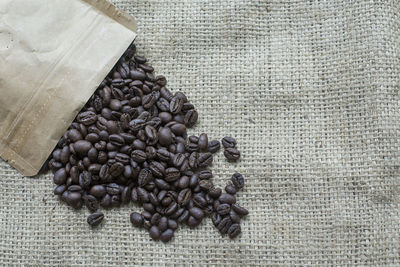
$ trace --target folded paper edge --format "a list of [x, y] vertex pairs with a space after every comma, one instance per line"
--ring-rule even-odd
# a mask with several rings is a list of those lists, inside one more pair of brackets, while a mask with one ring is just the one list
[[136, 33], [137, 31], [137, 25], [136, 21], [133, 16], [132, 16], [118, 8], [116, 6], [109, 2], [105, 0], [80, 0], [87, 3], [114, 20], [132, 31]]

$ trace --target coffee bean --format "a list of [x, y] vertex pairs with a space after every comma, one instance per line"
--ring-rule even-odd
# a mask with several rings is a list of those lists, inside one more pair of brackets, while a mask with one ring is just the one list
[[208, 193], [211, 197], [215, 199], [215, 198], [219, 198], [219, 196], [220, 196], [222, 192], [221, 188], [213, 188], [211, 189], [210, 189]]
[[178, 196], [178, 197], [177, 201], [180, 206], [186, 206], [191, 198], [191, 190], [187, 188], [182, 190], [181, 190]]
[[242, 207], [237, 204], [232, 204], [232, 208], [238, 215], [243, 216], [247, 215], [248, 214], [248, 210]]
[[212, 171], [210, 170], [202, 170], [201, 172], [200, 170], [199, 177], [202, 180], [207, 180], [212, 178]]
[[113, 134], [109, 136], [109, 139], [110, 143], [118, 147], [120, 147], [124, 145], [125, 144], [125, 140], [124, 139], [121, 135], [117, 134]]
[[78, 140], [82, 140], [83, 138], [82, 134], [80, 133], [81, 132], [75, 129], [70, 129], [72, 130], [67, 131], [67, 136], [71, 141], [72, 142], [77, 142]]
[[188, 176], [183, 176], [179, 179], [178, 186], [179, 188], [183, 189], [189, 187], [189, 183], [190, 181]]
[[227, 184], [229, 185], [226, 185], [225, 190], [227, 193], [232, 195], [236, 194], [236, 190], [237, 191], [235, 186], [231, 184]]
[[97, 210], [99, 207], [99, 203], [97, 199], [95, 199], [97, 198], [91, 195], [88, 195], [84, 197], [84, 200], [85, 204], [89, 210], [93, 212]]
[[223, 195], [222, 193], [218, 199], [221, 203], [233, 204], [237, 201], [236, 200], [235, 196], [234, 196], [230, 194], [223, 193]]
[[198, 144], [196, 143], [187, 143], [185, 146], [187, 152], [191, 153], [194, 152], [198, 152], [199, 150]]
[[237, 144], [235, 139], [231, 137], [227, 137], [229, 136], [225, 137], [221, 140], [222, 144], [224, 147], [225, 148], [234, 148], [236, 145]]
[[55, 174], [54, 173], [54, 177], [53, 180], [55, 184], [60, 185], [65, 183], [67, 178], [67, 173], [65, 169], [66, 168], [62, 168], [58, 170], [57, 170]]
[[155, 240], [158, 240], [159, 239], [161, 234], [160, 233], [159, 228], [156, 226], [152, 226], [149, 231], [150, 237]]
[[128, 203], [129, 203], [131, 195], [131, 188], [130, 190], [129, 186], [125, 186], [121, 191], [121, 202], [125, 204]]
[[203, 197], [200, 195], [195, 195], [193, 198], [193, 203], [197, 206], [201, 208], [205, 208], [207, 206], [207, 202], [204, 197]]
[[243, 176], [239, 173], [234, 173], [231, 178], [233, 184], [238, 190], [244, 187], [245, 184]]
[[83, 189], [89, 188], [92, 181], [92, 174], [90, 172], [84, 171], [79, 175], [79, 184]]
[[187, 221], [190, 215], [188, 210], [184, 210], [184, 212], [179, 216], [177, 220], [179, 223], [183, 223]]
[[134, 213], [131, 213], [130, 218], [131, 223], [136, 227], [140, 227], [143, 226], [143, 222], [144, 222], [142, 215], [136, 212], [132, 212]]
[[216, 140], [213, 140], [209, 142], [208, 145], [208, 152], [212, 153], [216, 153], [220, 148], [220, 142]]
[[201, 150], [207, 150], [208, 148], [208, 138], [207, 134], [203, 133], [201, 134], [200, 134], [198, 142], [199, 148]]
[[88, 224], [93, 227], [97, 226], [101, 223], [104, 218], [104, 214], [101, 212], [95, 212], [88, 216], [87, 221]]
[[174, 202], [170, 202], [172, 203], [170, 204], [165, 212], [166, 215], [169, 216], [173, 214], [178, 209], [178, 205], [177, 203], [173, 201]]
[[200, 220], [204, 217], [204, 213], [203, 210], [197, 207], [192, 207], [189, 211], [192, 216], [199, 220]]
[[229, 204], [220, 204], [217, 208], [217, 210], [216, 210], [218, 214], [223, 215], [225, 215], [229, 213], [231, 208]]
[[199, 185], [202, 191], [203, 190], [207, 192], [209, 191], [213, 188], [213, 184], [208, 180], [201, 180], [199, 183]]
[[168, 229], [163, 232], [162, 233], [160, 236], [160, 240], [165, 243], [166, 242], [170, 241], [172, 238], [174, 234], [174, 231], [172, 229]]
[[197, 219], [193, 216], [189, 216], [187, 221], [187, 225], [192, 228], [196, 227], [197, 226], [201, 223], [201, 220]]
[[199, 153], [197, 152], [192, 152], [190, 155], [188, 163], [190, 168], [195, 169], [197, 169], [199, 165]]
[[218, 226], [222, 219], [222, 217], [217, 213], [213, 213], [212, 217], [211, 217], [213, 225], [216, 227]]
[[75, 142], [73, 147], [76, 153], [77, 153], [83, 156], [83, 155], [87, 155], [88, 151], [92, 148], [92, 144], [88, 141], [84, 140], [80, 140], [76, 142]]
[[161, 232], [162, 232], [168, 229], [168, 218], [164, 216], [162, 216], [159, 221], [158, 223], [158, 227]]
[[180, 171], [177, 169], [172, 167], [165, 170], [165, 181], [170, 182], [172, 182], [180, 178]]
[[226, 217], [222, 218], [217, 227], [217, 228], [221, 234], [223, 234], [227, 233], [228, 229], [231, 227], [232, 223], [230, 219], [230, 217]]
[[231, 161], [235, 161], [239, 159], [240, 158], [240, 154], [239, 150], [238, 150], [235, 148], [228, 148], [224, 150], [224, 155], [227, 159]]
[[149, 201], [149, 196], [148, 192], [144, 188], [140, 187], [137, 188], [138, 200], [144, 203]]
[[69, 192], [68, 196], [67, 194], [66, 202], [72, 207], [76, 209], [80, 209], [81, 208], [83, 203], [82, 204], [81, 193], [77, 192]]
[[229, 228], [227, 232], [230, 238], [232, 239], [236, 237], [241, 233], [241, 229], [240, 224], [234, 223], [236, 224], [232, 224]]
[[184, 123], [187, 127], [191, 127], [195, 125], [198, 120], [198, 112], [196, 110], [192, 109], [193, 110], [189, 110], [185, 115], [184, 119]]
[[100, 198], [106, 195], [106, 190], [104, 186], [102, 185], [96, 185], [92, 186], [89, 192], [92, 195], [98, 198]]
[[116, 195], [120, 194], [120, 186], [118, 184], [114, 183], [111, 183], [106, 186], [106, 192], [111, 195]]
[[230, 218], [233, 223], [240, 223], [240, 217], [232, 208], [229, 213]]
[[97, 118], [97, 114], [91, 111], [87, 111], [85, 112], [79, 113], [77, 117], [77, 121], [85, 125], [90, 125], [96, 122]]
[[210, 165], [212, 163], [213, 159], [212, 154], [208, 152], [204, 153], [200, 153], [199, 155], [198, 162], [198, 166], [201, 167], [206, 167]]
[[172, 134], [171, 129], [168, 128], [168, 127], [164, 127], [160, 129], [158, 133], [158, 138], [161, 145], [166, 146], [170, 145], [171, 144], [173, 140], [172, 138]]
[[184, 136], [186, 133], [186, 126], [184, 124], [178, 123], [174, 123], [176, 124], [171, 125], [170, 130], [171, 128], [172, 133], [179, 136]]
[[122, 163], [118, 162], [117, 162], [113, 164], [112, 164], [110, 168], [109, 167], [109, 172], [111, 176], [116, 177], [120, 176], [123, 173], [124, 169], [124, 165]]
[[61, 185], [57, 186], [54, 190], [54, 194], [57, 195], [62, 195], [67, 188], [67, 186], [63, 184], [64, 185]]

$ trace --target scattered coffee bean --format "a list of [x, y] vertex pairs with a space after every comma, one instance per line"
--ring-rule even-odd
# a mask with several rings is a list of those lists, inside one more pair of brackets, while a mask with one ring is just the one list
[[[181, 91], [174, 94], [166, 87], [167, 81], [164, 76], [154, 76], [152, 67], [147, 64], [146, 57], [135, 56], [136, 48], [132, 45], [126, 52], [117, 65], [96, 91], [61, 138], [48, 161], [48, 168], [54, 172], [53, 182], [58, 186], [53, 190], [55, 195], [75, 209], [80, 209], [84, 204], [92, 213], [86, 220], [92, 226], [99, 225], [105, 215], [97, 211], [100, 206], [104, 208], [117, 207], [131, 201], [144, 207], [142, 213], [132, 212], [129, 218], [133, 226], [146, 228], [152, 239], [167, 242], [172, 239], [179, 223], [185, 223], [192, 228], [198, 226], [206, 216], [211, 216], [214, 226], [223, 234], [228, 233], [229, 237], [234, 238], [241, 233], [240, 223], [241, 217], [247, 215], [248, 211], [236, 203], [235, 193], [244, 186], [243, 176], [236, 172], [232, 177], [232, 183], [225, 187], [226, 194], [212, 184], [212, 171], [203, 169], [213, 163], [213, 154], [220, 149], [221, 143], [216, 140], [209, 141], [206, 133], [187, 138], [187, 127], [191, 127], [198, 121], [198, 114], [194, 106]], [[229, 160], [234, 161], [240, 157], [240, 153], [236, 148], [236, 140], [230, 137], [224, 137], [221, 142], [225, 149], [224, 154]]]
[[87, 221], [88, 224], [93, 227], [97, 226], [101, 223], [104, 218], [104, 214], [101, 212], [95, 212], [88, 216]]

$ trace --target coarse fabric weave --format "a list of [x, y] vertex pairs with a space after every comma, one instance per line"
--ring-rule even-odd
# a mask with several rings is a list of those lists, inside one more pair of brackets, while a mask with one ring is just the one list
[[133, 204], [117, 209], [107, 210], [105, 222], [93, 231], [86, 223], [87, 209], [76, 211], [59, 201], [52, 193], [54, 187], [51, 174], [31, 178], [23, 177], [4, 162], [0, 163], [0, 266], [55, 266], [144, 266], [201, 265], [224, 266], [289, 266], [293, 265], [334, 266], [400, 266], [400, 160], [400, 113], [399, 79], [400, 71], [400, 1], [349, 1], [345, 0], [295, 1], [247, 1], [243, 0], [177, 1], [131, 1], [113, 0], [116, 5], [136, 17], [139, 27], [139, 35], [136, 41], [139, 53], [148, 57], [157, 72], [166, 76], [171, 90], [184, 92], [198, 109], [200, 121], [190, 134], [208, 133], [211, 139], [219, 139], [229, 134], [236, 138], [243, 157], [237, 164], [228, 163], [220, 152], [215, 158], [212, 168], [216, 185], [224, 186], [234, 172], [239, 171], [247, 178], [244, 190], [238, 193], [238, 203], [249, 209], [250, 213], [242, 222], [243, 233], [235, 240], [221, 237], [208, 219], [196, 229], [180, 228], [171, 243], [153, 242], [145, 230], [132, 227], [128, 214], [141, 209]]

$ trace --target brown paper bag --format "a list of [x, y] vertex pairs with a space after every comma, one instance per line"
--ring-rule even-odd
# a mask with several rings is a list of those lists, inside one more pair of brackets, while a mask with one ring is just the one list
[[136, 36], [136, 23], [132, 17], [118, 10], [111, 4], [103, 0], [1, 0], [0, 6], [0, 156], [23, 174], [29, 176], [36, 175], [59, 139], [82, 107]]

